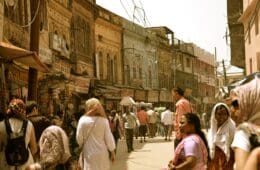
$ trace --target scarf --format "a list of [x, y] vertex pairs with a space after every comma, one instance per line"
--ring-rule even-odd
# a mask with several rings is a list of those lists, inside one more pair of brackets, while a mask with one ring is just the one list
[[69, 148], [69, 143], [68, 138], [65, 132], [60, 127], [53, 125], [45, 129], [42, 134], [39, 142], [40, 150], [40, 159], [42, 163], [54, 165], [61, 163], [62, 164], [66, 162], [69, 158], [71, 156]]
[[[216, 144], [217, 142], [217, 146], [223, 151], [226, 156], [226, 160], [228, 161], [230, 157], [230, 147], [233, 140], [234, 135], [235, 131], [235, 122], [231, 119], [229, 110], [227, 105], [223, 103], [219, 103], [214, 106], [214, 107], [211, 114], [211, 126], [208, 133], [208, 141], [210, 156], [211, 159], [213, 159], [215, 155], [215, 150]], [[219, 130], [217, 127], [217, 122], [215, 118], [216, 109], [221, 105], [225, 107], [228, 111], [229, 116], [225, 122], [219, 127]], [[220, 137], [220, 138], [218, 137], [219, 135]]]
[[252, 122], [258, 118], [259, 120], [260, 102], [260, 74], [256, 74], [254, 78], [255, 79], [253, 79], [247, 83], [237, 87], [231, 91], [231, 94], [232, 100], [237, 100], [239, 105], [240, 115], [242, 115], [238, 118], [243, 122], [248, 121], [248, 122]]

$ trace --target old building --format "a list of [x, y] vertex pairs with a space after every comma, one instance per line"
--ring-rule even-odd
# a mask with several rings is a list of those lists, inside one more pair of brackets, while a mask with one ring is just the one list
[[158, 72], [159, 92], [159, 104], [164, 106], [168, 103], [172, 103], [173, 102], [172, 98], [171, 89], [173, 88], [174, 84], [174, 75], [173, 77], [174, 71], [174, 56], [172, 43], [173, 41], [174, 35], [173, 31], [166, 27], [161, 26], [163, 27], [153, 27], [147, 28], [151, 31], [156, 43], [157, 51], [157, 58]]
[[174, 87], [180, 87], [185, 90], [185, 96], [190, 99], [191, 103], [192, 101], [193, 107], [196, 111], [198, 102], [197, 98], [198, 96], [198, 77], [194, 72], [195, 67], [195, 62], [197, 58], [194, 53], [194, 47], [192, 43], [187, 43], [178, 39], [174, 39], [174, 51], [175, 55], [174, 68], [175, 77], [174, 82]]
[[244, 34], [244, 29], [245, 31], [243, 24], [237, 21], [243, 12], [243, 0], [227, 0], [227, 10], [228, 20], [229, 36], [225, 38], [230, 38], [231, 60], [231, 64], [238, 67], [243, 68], [245, 68], [245, 53]]
[[260, 1], [258, 0], [250, 0], [252, 1], [243, 0], [243, 12], [239, 19], [238, 18], [238, 22], [242, 23], [244, 27], [244, 37], [245, 43], [244, 41], [245, 51], [245, 60], [244, 58], [245, 65], [246, 75], [248, 75], [258, 71], [260, 71], [260, 32], [260, 5]]
[[154, 37], [152, 32], [141, 26], [125, 19], [123, 19], [123, 50], [124, 72], [124, 87], [122, 90], [122, 95], [128, 95], [134, 98], [138, 102], [143, 102], [158, 103], [159, 92], [158, 89], [158, 53], [156, 44], [157, 42]]
[[38, 55], [30, 50], [30, 31], [32, 22], [30, 18], [34, 18], [31, 13], [30, 8], [30, 1], [0, 1], [0, 29], [1, 39], [0, 45], [1, 67], [1, 93], [3, 96], [1, 99], [1, 111], [5, 112], [7, 102], [13, 97], [18, 97], [26, 100], [28, 93], [28, 69], [32, 68], [41, 72], [47, 71], [47, 67], [40, 61]]
[[97, 75], [96, 79], [93, 84], [92, 88], [93, 96], [98, 97], [105, 106], [106, 109], [110, 109], [114, 108], [115, 109], [119, 107], [119, 102], [121, 99], [121, 92], [120, 88], [123, 82], [122, 63], [122, 56], [121, 52], [122, 46], [122, 26], [120, 17], [105, 9], [99, 6], [98, 5], [97, 16], [95, 23], [95, 31], [96, 53], [96, 71]]
[[197, 111], [200, 113], [207, 112], [205, 113], [210, 113], [213, 105], [214, 105], [216, 101], [215, 99], [216, 85], [217, 87], [216, 80], [216, 66], [215, 68], [216, 63], [214, 54], [212, 54], [199, 47], [194, 44], [193, 43], [194, 50], [194, 54], [196, 57], [194, 61], [194, 74], [198, 77], [198, 81], [197, 104]]

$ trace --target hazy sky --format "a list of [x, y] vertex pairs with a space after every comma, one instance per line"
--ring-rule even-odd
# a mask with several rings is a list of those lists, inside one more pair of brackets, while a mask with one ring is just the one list
[[[217, 59], [219, 60], [223, 59], [230, 60], [229, 48], [226, 44], [226, 41], [224, 37], [227, 27], [226, 0], [96, 0], [97, 4], [123, 17], [133, 21], [133, 14], [141, 19], [137, 14], [143, 16], [144, 10], [148, 20], [146, 22], [146, 26], [166, 26], [172, 30], [177, 38], [183, 40], [187, 42], [193, 42], [202, 48], [209, 52], [214, 53], [214, 47], [218, 48], [217, 49]], [[138, 22], [136, 18], [134, 22]]]

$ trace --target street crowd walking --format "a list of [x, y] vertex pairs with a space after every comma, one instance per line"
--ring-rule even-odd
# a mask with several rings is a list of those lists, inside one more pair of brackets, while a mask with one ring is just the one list
[[136, 108], [131, 106], [125, 106], [120, 110], [106, 110], [98, 98], [91, 98], [86, 101], [84, 107], [79, 114], [72, 113], [73, 108], [72, 104], [68, 106], [68, 113], [62, 110], [58, 110], [56, 115], [49, 117], [42, 115], [39, 111], [39, 107], [35, 101], [24, 101], [16, 98], [11, 100], [7, 111], [4, 118], [0, 123], [0, 169], [7, 170], [34, 170], [38, 169], [49, 170], [67, 170], [71, 169], [86, 170], [109, 170], [117, 159], [118, 141], [125, 140], [126, 149], [125, 153], [130, 154], [135, 151], [134, 137], [138, 143], [144, 145], [148, 143], [157, 136], [161, 135], [165, 142], [169, 143], [173, 139], [174, 150], [172, 150], [173, 155], [170, 160], [165, 160], [165, 165], [161, 165], [163, 170], [185, 170], [189, 169], [196, 170], [258, 170], [260, 166], [260, 85], [260, 74], [258, 72], [252, 76], [244, 83], [234, 88], [230, 94], [229, 100], [224, 100], [215, 104], [210, 115], [209, 128], [207, 134], [204, 128], [207, 127], [205, 121], [205, 115], [201, 119], [192, 107], [191, 103], [185, 97], [183, 88], [174, 88], [172, 92], [175, 103], [174, 108], [174, 112], [170, 110], [170, 105], [166, 105], [163, 110], [155, 110], [150, 104], [148, 107], [142, 103]]

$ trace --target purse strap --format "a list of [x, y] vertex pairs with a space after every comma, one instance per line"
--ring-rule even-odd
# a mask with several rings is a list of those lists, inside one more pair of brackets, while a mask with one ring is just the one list
[[84, 155], [83, 157], [84, 153], [84, 147], [85, 143], [88, 139], [92, 130], [93, 130], [93, 128], [95, 125], [97, 121], [98, 117], [97, 117], [94, 122], [89, 131], [88, 132], [87, 136], [85, 140], [83, 140], [83, 144], [81, 150], [81, 155], [82, 161], [81, 159], [82, 163], [82, 167], [84, 167]]

